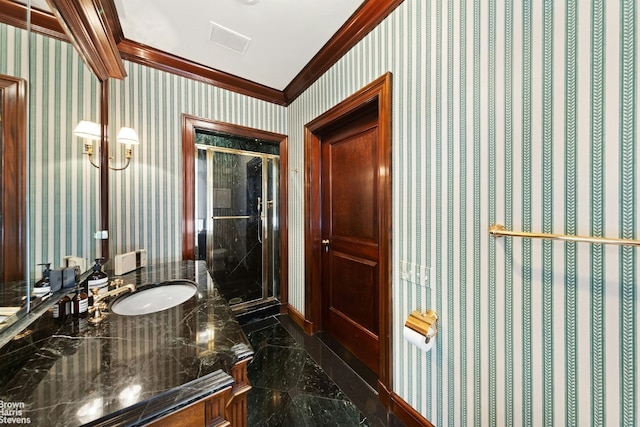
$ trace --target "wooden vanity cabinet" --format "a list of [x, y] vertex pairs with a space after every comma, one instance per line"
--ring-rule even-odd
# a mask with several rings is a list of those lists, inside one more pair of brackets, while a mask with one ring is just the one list
[[190, 426], [199, 427], [204, 426], [208, 427], [217, 426], [221, 427], [226, 426], [232, 426], [231, 422], [226, 420], [224, 410], [227, 400], [231, 393], [231, 386], [230, 386], [208, 397], [195, 402], [179, 411], [173, 412], [149, 424], [149, 426], [157, 427]]
[[233, 366], [231, 374], [234, 379], [234, 384], [179, 410], [152, 422], [148, 426], [157, 427], [184, 427], [188, 426], [199, 427], [223, 427], [227, 426], [238, 427], [247, 427], [247, 394], [251, 387], [247, 377], [247, 366], [250, 359], [246, 359]]

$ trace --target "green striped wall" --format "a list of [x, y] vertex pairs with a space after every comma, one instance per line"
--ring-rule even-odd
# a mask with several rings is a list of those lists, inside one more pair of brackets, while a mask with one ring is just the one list
[[146, 248], [150, 260], [157, 262], [178, 260], [182, 258], [182, 181], [181, 122], [183, 113], [195, 116], [278, 133], [286, 134], [286, 108], [188, 79], [125, 61], [127, 76], [124, 80], [110, 80], [110, 102], [109, 125], [111, 138], [110, 151], [115, 157], [114, 166], [122, 165], [123, 149], [114, 141], [118, 130], [123, 125], [137, 130], [141, 145], [133, 146], [133, 158], [130, 166], [123, 171], [110, 172], [110, 248], [112, 253], [122, 253], [141, 248]]
[[[635, 249], [508, 239], [492, 240], [485, 231], [492, 221], [504, 223], [508, 228], [637, 238], [636, 185], [637, 8], [634, 1], [548, 2], [407, 0], [287, 109], [126, 62], [129, 78], [111, 84], [110, 135], [123, 125], [137, 128], [141, 142], [127, 171], [111, 173], [112, 251], [121, 252], [146, 247], [153, 262], [180, 258], [180, 116], [182, 112], [290, 135], [290, 303], [304, 312], [304, 183], [303, 170], [303, 126], [314, 118], [387, 71], [393, 72], [393, 231], [394, 391], [437, 425], [638, 425], [637, 255]], [[52, 261], [70, 252], [96, 253], [95, 243], [90, 237], [97, 222], [95, 171], [82, 158], [80, 142], [69, 135], [74, 123], [83, 118], [97, 119], [97, 85], [68, 44], [32, 35], [32, 67], [19, 53], [27, 43], [26, 32], [0, 24], [0, 72], [30, 79], [31, 137], [31, 229], [33, 262]], [[434, 307], [441, 316], [437, 347], [425, 356], [402, 340], [401, 327], [409, 311]], [[400, 260], [432, 267], [432, 287], [422, 287], [400, 280], [398, 270]], [[119, 147], [111, 146], [117, 162], [122, 161]], [[69, 82], [82, 81], [82, 90]]]
[[32, 274], [36, 270], [36, 278], [40, 277], [41, 267], [34, 267], [36, 263], [51, 262], [53, 267], [61, 265], [62, 258], [67, 255], [81, 256], [90, 259], [96, 256], [97, 245], [92, 235], [97, 229], [99, 215], [98, 204], [98, 172], [83, 158], [81, 141], [72, 135], [73, 127], [82, 119], [99, 121], [99, 83], [77, 54], [70, 44], [36, 34], [29, 36], [28, 32], [0, 23], [0, 73], [24, 78], [28, 83], [29, 107], [29, 238], [29, 263]]
[[[638, 304], [637, 298], [638, 254], [632, 248], [489, 237], [487, 227], [497, 221], [510, 229], [631, 238], [638, 238], [637, 127], [636, 97], [638, 81], [637, 52], [638, 11], [634, 1], [465, 1], [407, 0], [288, 108], [291, 167], [303, 170], [303, 125], [387, 71], [393, 72], [393, 324], [394, 391], [437, 426], [491, 425], [638, 425]], [[304, 242], [303, 175], [292, 174], [290, 184], [290, 301], [299, 311], [304, 312]], [[437, 347], [423, 355], [402, 339], [402, 325], [411, 310], [435, 308], [441, 316]], [[399, 279], [400, 261], [430, 266], [432, 285], [429, 289]]]
[[[110, 253], [119, 253], [141, 248], [147, 248], [149, 260], [153, 262], [181, 260], [182, 207], [181, 114], [185, 113], [201, 117], [286, 134], [286, 108], [125, 61], [128, 77], [121, 81], [110, 80], [109, 134], [114, 167], [123, 165], [123, 147], [114, 142], [118, 129], [123, 126], [134, 127], [138, 132], [141, 144], [133, 148], [133, 159], [126, 171], [110, 172]], [[99, 83], [69, 44], [35, 34], [31, 35], [31, 61], [25, 53], [29, 47], [28, 32], [0, 23], [0, 73], [23, 77], [29, 84], [30, 149], [30, 264], [33, 270], [36, 263], [51, 262], [57, 267], [65, 255], [78, 255], [90, 260], [98, 255], [99, 249], [93, 237], [99, 220], [99, 172], [89, 164], [82, 153], [82, 141], [72, 135], [73, 128], [82, 119], [99, 121]]]

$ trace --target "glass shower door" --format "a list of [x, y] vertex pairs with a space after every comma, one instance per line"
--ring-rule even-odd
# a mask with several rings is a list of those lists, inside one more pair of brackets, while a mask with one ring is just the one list
[[198, 194], [206, 194], [206, 218], [205, 235], [198, 234], [199, 257], [206, 259], [210, 271], [221, 292], [229, 301], [231, 305], [242, 305], [279, 296], [279, 251], [274, 251], [275, 241], [279, 241], [279, 228], [277, 199], [278, 191], [277, 167], [279, 162], [276, 156], [218, 147], [209, 147], [199, 152], [198, 164], [207, 178], [201, 180], [204, 187]]

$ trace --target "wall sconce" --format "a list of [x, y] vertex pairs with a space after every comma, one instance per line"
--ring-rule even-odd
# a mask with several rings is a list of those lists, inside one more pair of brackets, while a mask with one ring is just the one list
[[[126, 160], [125, 165], [119, 168], [108, 165], [109, 169], [118, 171], [126, 169], [130, 163], [132, 156], [132, 150], [131, 145], [140, 143], [136, 132], [134, 129], [126, 127], [122, 127], [119, 131], [116, 138], [117, 142], [125, 144], [125, 158]], [[83, 120], [79, 122], [73, 132], [76, 136], [92, 140], [101, 140], [100, 129], [100, 125], [97, 123]], [[83, 153], [88, 155], [89, 162], [95, 167], [98, 168], [101, 167], [93, 161], [93, 143], [84, 143]]]

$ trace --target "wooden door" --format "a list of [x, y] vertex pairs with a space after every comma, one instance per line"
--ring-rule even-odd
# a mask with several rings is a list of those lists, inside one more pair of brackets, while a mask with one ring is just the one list
[[379, 369], [379, 259], [379, 217], [380, 213], [378, 147], [379, 141], [377, 109], [369, 108], [362, 114], [337, 126], [322, 136], [321, 153], [322, 175], [321, 183], [322, 263], [322, 323], [324, 329], [377, 374]]

